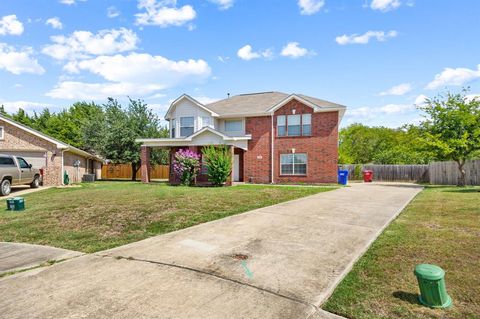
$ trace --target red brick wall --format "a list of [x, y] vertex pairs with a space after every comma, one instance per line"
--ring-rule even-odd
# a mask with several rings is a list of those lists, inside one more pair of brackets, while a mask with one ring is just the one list
[[270, 157], [271, 147], [271, 116], [263, 116], [261, 117], [250, 117], [246, 118], [246, 134], [251, 134], [252, 138], [248, 143], [248, 150], [244, 154], [244, 178], [245, 182], [260, 183], [271, 183], [271, 161]]
[[[275, 112], [274, 123], [274, 183], [337, 183], [338, 143], [338, 111], [332, 112], [313, 113], [312, 109], [295, 100], [293, 100]], [[249, 143], [249, 148], [245, 155], [244, 171], [246, 182], [265, 183], [270, 182], [271, 166], [270, 158], [271, 138], [271, 117], [255, 117], [246, 119], [246, 134], [252, 134], [252, 139]], [[293, 114], [293, 108], [297, 114], [312, 113], [312, 135], [304, 137], [276, 137], [276, 116]], [[280, 154], [292, 153], [292, 149], [295, 149], [295, 153], [306, 153], [308, 157], [307, 176], [280, 176]], [[262, 159], [256, 159], [260, 155]], [[250, 176], [255, 178], [249, 180]]]

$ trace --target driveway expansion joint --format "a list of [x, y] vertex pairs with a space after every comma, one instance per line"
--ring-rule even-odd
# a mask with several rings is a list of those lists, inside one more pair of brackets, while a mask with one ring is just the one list
[[257, 286], [224, 276], [198, 269], [187, 266], [182, 265], [150, 260], [140, 259], [132, 257], [118, 256], [114, 256], [98, 254], [94, 254], [103, 258], [111, 258], [119, 260], [126, 260], [131, 261], [148, 263], [158, 265], [170, 267], [191, 271], [201, 274], [214, 277], [218, 279], [228, 281], [237, 284], [255, 289], [260, 291], [266, 293], [274, 295], [278, 297], [284, 298], [294, 302], [302, 304], [313, 308], [315, 312], [319, 310], [319, 307], [311, 303], [293, 297], [287, 296], [271, 290], [265, 288], [257, 287]]

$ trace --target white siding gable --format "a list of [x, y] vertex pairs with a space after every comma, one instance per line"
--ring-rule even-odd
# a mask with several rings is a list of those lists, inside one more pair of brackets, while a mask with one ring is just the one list
[[[196, 105], [188, 99], [183, 99], [177, 103], [174, 109], [171, 114], [170, 125], [173, 123], [172, 119], [175, 119], [176, 128], [175, 129], [176, 134], [175, 138], [180, 138], [180, 122], [181, 124], [180, 117], [194, 117], [194, 132], [200, 130], [203, 126], [203, 122], [209, 122], [213, 126], [215, 122], [214, 119], [209, 112], [206, 111]], [[171, 133], [171, 127], [170, 130]]]

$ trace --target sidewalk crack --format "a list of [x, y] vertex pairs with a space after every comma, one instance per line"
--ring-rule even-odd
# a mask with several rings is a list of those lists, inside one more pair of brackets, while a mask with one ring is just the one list
[[148, 260], [122, 256], [114, 256], [97, 254], [98, 256], [110, 258], [127, 260], [131, 261], [142, 262], [164, 266], [176, 268], [195, 272], [201, 274], [214, 277], [216, 278], [252, 288], [275, 296], [287, 299], [291, 301], [305, 305], [311, 307], [316, 311], [320, 308], [313, 304], [297, 298], [281, 294], [277, 292], [264, 288], [263, 288], [231, 278], [210, 272], [186, 266], [175, 264], [157, 261]]

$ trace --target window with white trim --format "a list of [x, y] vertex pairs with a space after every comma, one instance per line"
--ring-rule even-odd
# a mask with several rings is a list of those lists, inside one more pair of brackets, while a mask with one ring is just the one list
[[242, 120], [226, 120], [225, 123], [225, 131], [226, 133], [237, 132], [241, 132], [242, 130]]
[[307, 136], [311, 135], [311, 114], [302, 114], [302, 134], [303, 136]]
[[177, 120], [173, 119], [171, 121], [171, 138], [175, 138], [176, 136], [176, 121]]
[[287, 118], [287, 132], [288, 136], [301, 136], [301, 115], [297, 114], [298, 115], [288, 115]]
[[307, 154], [280, 154], [280, 175], [307, 175]]
[[286, 116], [284, 115], [280, 115], [278, 116], [277, 117], [277, 135], [280, 136], [286, 136]]
[[211, 117], [207, 116], [202, 116], [202, 128], [206, 127], [210, 127], [213, 128], [213, 119]]
[[2, 126], [0, 126], [0, 140], [3, 140], [4, 138], [4, 127]]
[[291, 137], [302, 136], [311, 136], [312, 132], [311, 120], [312, 116], [309, 112], [304, 114], [282, 115], [277, 115], [277, 136], [282, 137], [287, 136]]
[[194, 132], [194, 117], [180, 117], [180, 136], [182, 137], [186, 137], [192, 135]]

